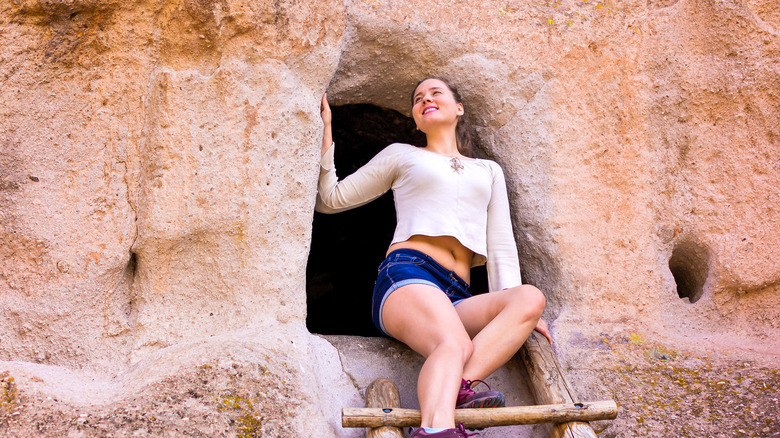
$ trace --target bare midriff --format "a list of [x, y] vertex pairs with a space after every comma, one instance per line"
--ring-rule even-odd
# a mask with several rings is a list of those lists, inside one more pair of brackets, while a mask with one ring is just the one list
[[470, 282], [470, 269], [474, 253], [459, 242], [456, 238], [449, 236], [434, 236], [414, 235], [405, 241], [392, 244], [387, 251], [388, 254], [393, 251], [402, 248], [413, 249], [424, 253], [430, 256], [444, 267], [454, 272], [469, 284]]

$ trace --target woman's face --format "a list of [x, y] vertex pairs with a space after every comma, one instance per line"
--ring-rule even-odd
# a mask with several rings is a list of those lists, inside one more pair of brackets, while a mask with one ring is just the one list
[[413, 103], [412, 114], [418, 129], [427, 133], [429, 130], [438, 126], [447, 126], [456, 125], [458, 117], [464, 114], [463, 104], [457, 102], [452, 92], [444, 82], [438, 79], [427, 79], [418, 85], [413, 96]]

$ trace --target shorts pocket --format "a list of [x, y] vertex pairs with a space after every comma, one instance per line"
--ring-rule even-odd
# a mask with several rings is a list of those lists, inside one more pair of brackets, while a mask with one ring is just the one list
[[399, 265], [410, 265], [423, 266], [426, 262], [423, 258], [412, 255], [402, 254], [396, 254], [391, 259], [387, 259], [379, 266], [378, 271], [380, 273], [384, 270], [391, 267]]
[[401, 254], [394, 257], [394, 262], [399, 263], [414, 264], [420, 266], [424, 264], [425, 260], [417, 256], [411, 255]]

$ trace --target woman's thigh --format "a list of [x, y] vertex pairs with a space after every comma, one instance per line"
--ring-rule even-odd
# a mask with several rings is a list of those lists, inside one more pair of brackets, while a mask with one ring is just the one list
[[424, 284], [410, 284], [399, 288], [391, 293], [386, 299], [382, 312], [382, 321], [388, 333], [426, 358], [440, 344], [447, 341], [469, 342], [469, 337], [458, 314], [448, 297], [438, 288]]
[[540, 316], [544, 306], [544, 296], [536, 287], [529, 285], [522, 285], [517, 287], [473, 296], [458, 303], [455, 309], [470, 337], [474, 337], [500, 313], [509, 307], [519, 314], [526, 313], [532, 314], [537, 312]]

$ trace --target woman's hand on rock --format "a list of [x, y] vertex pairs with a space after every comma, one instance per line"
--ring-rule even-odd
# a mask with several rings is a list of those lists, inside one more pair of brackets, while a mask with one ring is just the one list
[[546, 337], [549, 341], [552, 346], [553, 341], [548, 327], [545, 321], [544, 321], [540, 318], [534, 330], [538, 331], [540, 333]]
[[331, 122], [332, 118], [331, 110], [327, 100], [327, 95], [326, 93], [322, 95], [321, 106], [321, 116], [323, 123], [323, 134], [322, 141], [321, 156], [324, 156], [327, 150], [331, 147], [333, 143]]
[[330, 125], [332, 120], [332, 116], [331, 111], [327, 98], [326, 92], [322, 97], [321, 106], [321, 117], [325, 125]]

